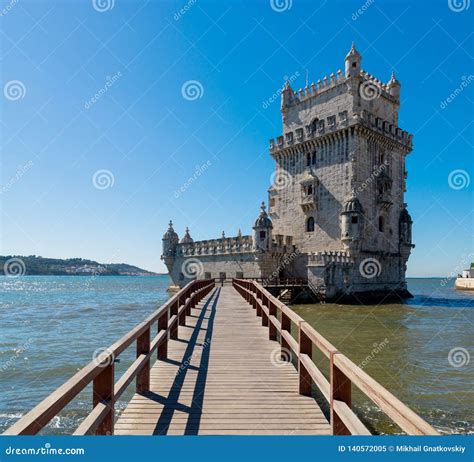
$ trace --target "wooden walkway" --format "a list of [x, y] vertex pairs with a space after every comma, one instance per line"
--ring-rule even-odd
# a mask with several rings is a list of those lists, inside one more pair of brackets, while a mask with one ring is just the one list
[[191, 312], [191, 316], [187, 316], [186, 326], [179, 326], [178, 339], [168, 341], [168, 359], [157, 360], [151, 369], [150, 392], [136, 393], [115, 424], [115, 435], [217, 435], [222, 434], [297, 435], [306, 434], [319, 435], [331, 433], [330, 425], [313, 398], [300, 395], [298, 389], [298, 373], [293, 364], [280, 360], [281, 348], [278, 342], [268, 340], [268, 328], [264, 327], [252, 308], [232, 286], [213, 289]]

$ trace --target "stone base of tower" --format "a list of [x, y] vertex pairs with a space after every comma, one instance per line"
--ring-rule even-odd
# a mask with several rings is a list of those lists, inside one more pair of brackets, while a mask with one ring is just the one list
[[399, 254], [360, 252], [355, 253], [345, 250], [341, 251], [321, 252], [310, 255], [308, 261], [308, 286], [321, 298], [328, 302], [355, 304], [366, 304], [399, 302], [412, 297], [406, 286], [405, 277], [405, 257]]

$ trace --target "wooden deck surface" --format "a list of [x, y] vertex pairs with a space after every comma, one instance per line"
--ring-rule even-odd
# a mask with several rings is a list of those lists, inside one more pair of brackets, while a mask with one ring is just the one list
[[330, 425], [314, 399], [298, 394], [298, 373], [292, 364], [279, 361], [280, 345], [275, 341], [268, 340], [268, 328], [261, 326], [261, 320], [232, 286], [217, 287], [201, 301], [187, 318], [187, 326], [179, 326], [178, 340], [170, 340], [167, 361], [156, 361], [151, 370], [150, 392], [135, 395], [115, 423], [115, 435], [221, 435], [225, 434], [256, 435], [267, 435], [330, 434]]

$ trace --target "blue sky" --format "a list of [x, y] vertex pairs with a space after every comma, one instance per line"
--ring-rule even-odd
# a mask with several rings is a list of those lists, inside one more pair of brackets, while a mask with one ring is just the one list
[[[468, 255], [474, 253], [474, 199], [472, 23], [474, 6], [464, 0], [414, 1], [307, 1], [299, 0], [225, 1], [137, 1], [125, 0], [41, 1], [2, 1], [0, 23], [2, 96], [1, 106], [1, 254], [34, 254], [51, 257], [83, 257], [105, 262], [126, 262], [157, 271], [166, 270], [160, 260], [161, 238], [171, 217], [180, 236], [188, 225], [195, 240], [236, 233], [239, 227], [247, 234], [270, 185], [273, 162], [268, 152], [268, 141], [281, 133], [280, 101], [268, 102], [289, 75], [295, 77], [293, 88], [304, 87], [307, 69], [310, 83], [340, 69], [353, 39], [363, 56], [362, 68], [386, 82], [393, 67], [403, 87], [399, 126], [414, 134], [414, 150], [406, 162], [409, 174], [406, 200], [414, 221], [414, 251], [408, 265], [408, 276], [445, 276], [461, 270]], [[197, 80], [197, 99], [183, 97], [183, 84]], [[202, 173], [190, 185], [187, 181], [198, 168]]]

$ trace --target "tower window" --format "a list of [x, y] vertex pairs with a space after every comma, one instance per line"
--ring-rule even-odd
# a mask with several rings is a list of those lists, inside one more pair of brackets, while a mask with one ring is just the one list
[[311, 156], [311, 164], [314, 165], [316, 164], [316, 152], [313, 152]]
[[311, 184], [309, 187], [308, 185], [307, 191], [307, 195], [309, 196], [313, 195], [313, 188]]
[[384, 232], [384, 218], [383, 216], [379, 216], [378, 222], [379, 232]]
[[357, 67], [357, 63], [355, 62], [353, 62], [352, 65], [352, 67], [355, 67], [353, 68]]
[[311, 154], [309, 153], [307, 153], [306, 165], [309, 166], [311, 165]]
[[356, 216], [352, 216], [351, 223], [353, 224], [357, 224], [358, 222], [358, 217]]
[[309, 217], [307, 220], [306, 225], [306, 231], [309, 232], [314, 232], [315, 222], [313, 217]]
[[266, 232], [264, 231], [260, 231], [260, 234], [259, 235], [261, 240], [264, 240], [266, 237]]

